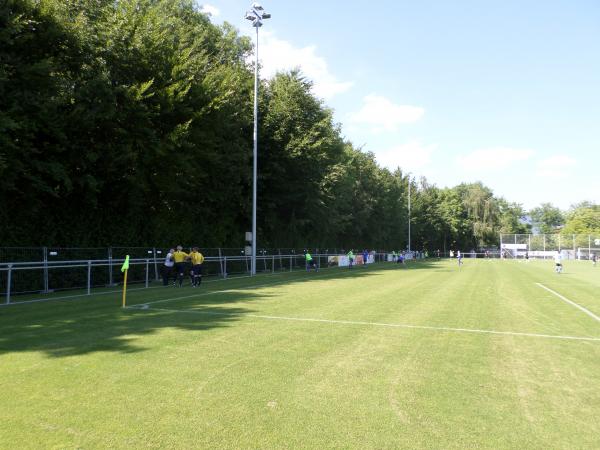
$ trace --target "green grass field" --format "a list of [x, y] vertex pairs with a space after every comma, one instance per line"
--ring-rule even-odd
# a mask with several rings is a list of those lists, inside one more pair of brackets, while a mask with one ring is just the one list
[[399, 268], [390, 263], [365, 268], [324, 270], [318, 273], [299, 272], [207, 283], [199, 289], [172, 287], [133, 291], [128, 298], [133, 308], [122, 310], [118, 294], [0, 308], [0, 449], [44, 448], [412, 448], [570, 448], [600, 449], [600, 268], [584, 262], [565, 262], [565, 274], [555, 275], [552, 262], [466, 260], [460, 270], [454, 261], [430, 261]]

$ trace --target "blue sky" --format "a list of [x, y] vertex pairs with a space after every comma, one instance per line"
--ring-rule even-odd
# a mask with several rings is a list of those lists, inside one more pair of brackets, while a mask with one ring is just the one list
[[[480, 180], [501, 196], [530, 208], [547, 201], [566, 210], [571, 204], [585, 200], [600, 202], [600, 0], [544, 1], [402, 1], [288, 2], [273, 0], [261, 3], [272, 17], [259, 32], [259, 54], [263, 67], [261, 77], [298, 66], [314, 83], [314, 92], [333, 110], [346, 138], [365, 150], [374, 152], [380, 165], [393, 169], [398, 166], [441, 187]], [[251, 2], [232, 0], [213, 0], [197, 4], [212, 14], [213, 23], [230, 22], [245, 34], [253, 35], [253, 28], [243, 17]]]

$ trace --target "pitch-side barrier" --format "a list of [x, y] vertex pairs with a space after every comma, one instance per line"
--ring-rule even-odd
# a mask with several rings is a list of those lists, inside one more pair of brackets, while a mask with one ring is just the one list
[[[125, 259], [106, 259], [0, 263], [0, 293], [5, 298], [0, 304], [8, 304], [31, 300], [32, 296], [47, 295], [45, 299], [50, 300], [54, 298], [52, 294], [59, 291], [80, 290], [82, 295], [91, 295], [93, 290], [98, 293], [104, 290], [121, 286], [122, 276], [120, 269]], [[222, 256], [206, 257], [203, 266], [204, 277], [209, 277], [226, 279], [230, 276], [246, 275], [250, 273], [251, 265], [251, 256]], [[131, 258], [129, 262], [128, 284], [138, 284], [148, 288], [153, 283], [163, 283], [163, 265], [150, 258]], [[307, 270], [304, 254], [256, 255], [257, 266], [256, 271], [262, 273], [291, 272], [297, 270]], [[320, 253], [312, 255], [318, 267], [329, 267], [338, 255], [329, 253]], [[370, 262], [387, 261], [387, 252], [376, 253], [370, 252], [373, 257]]]

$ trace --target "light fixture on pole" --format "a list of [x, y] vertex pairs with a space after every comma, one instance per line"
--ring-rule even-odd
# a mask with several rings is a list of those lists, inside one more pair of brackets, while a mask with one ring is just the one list
[[253, 3], [250, 10], [246, 12], [245, 19], [252, 21], [252, 26], [256, 28], [255, 63], [254, 98], [254, 119], [253, 142], [253, 177], [252, 212], [252, 242], [251, 271], [252, 276], [256, 274], [256, 257], [257, 211], [257, 162], [258, 140], [258, 49], [258, 30], [263, 25], [262, 21], [271, 17], [271, 15], [265, 12], [263, 7], [257, 3]]

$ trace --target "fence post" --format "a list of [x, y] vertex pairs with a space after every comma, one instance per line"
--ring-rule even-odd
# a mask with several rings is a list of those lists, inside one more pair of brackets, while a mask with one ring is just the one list
[[543, 248], [544, 254], [543, 258], [545, 261], [546, 257], [546, 234], [543, 234]]
[[562, 250], [561, 245], [561, 236], [562, 235], [558, 234], [558, 240], [559, 254]]
[[292, 255], [290, 255], [290, 273], [292, 270]]
[[157, 251], [155, 247], [153, 249], [154, 260], [155, 276], [155, 281], [159, 281], [159, 275], [157, 259]]
[[12, 264], [8, 264], [7, 282], [6, 299], [6, 304], [10, 304], [11, 285], [12, 281], [12, 269], [13, 265]]
[[224, 277], [224, 271], [223, 264], [222, 253], [221, 248], [218, 248], [219, 262], [220, 269], [222, 277], [223, 275]]
[[48, 268], [48, 249], [47, 247], [43, 247], [43, 253], [44, 273], [44, 293], [48, 293], [49, 289], [49, 282], [48, 277], [49, 279]]
[[272, 258], [272, 273], [276, 272], [275, 271], [275, 256], [273, 253]]
[[109, 247], [108, 250], [108, 260], [109, 280], [109, 286], [113, 286], [114, 285], [113, 280], [113, 269], [112, 264], [113, 266], [112, 259], [112, 247]]
[[91, 295], [91, 273], [92, 261], [90, 260], [88, 260], [88, 264], [87, 283], [87, 295]]
[[149, 286], [149, 266], [150, 260], [148, 259], [146, 259], [146, 265], [145, 282], [145, 287], [148, 288]]
[[226, 255], [223, 259], [223, 272], [222, 274], [224, 279], [228, 278], [227, 277], [227, 257]]

